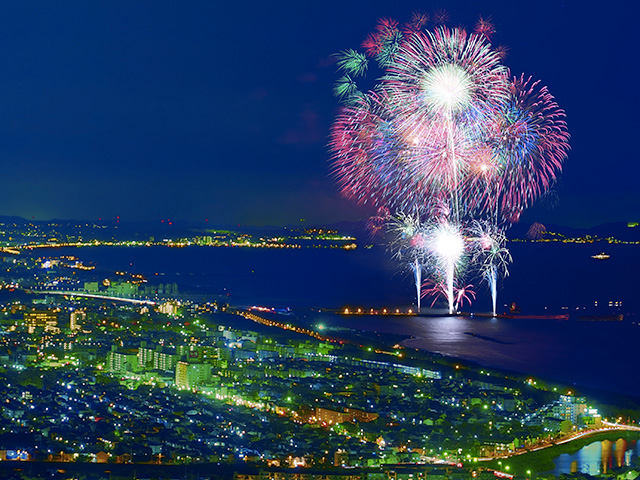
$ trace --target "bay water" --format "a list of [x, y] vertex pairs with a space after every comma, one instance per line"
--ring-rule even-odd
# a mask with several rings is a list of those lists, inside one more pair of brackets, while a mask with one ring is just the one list
[[[351, 251], [326, 248], [279, 249], [216, 247], [92, 247], [44, 250], [32, 253], [39, 256], [73, 255], [98, 267], [91, 273], [97, 280], [111, 276], [115, 270], [143, 274], [151, 284], [176, 283], [181, 293], [192, 293], [200, 298], [223, 299], [236, 306], [260, 305], [292, 309], [303, 322], [311, 325], [322, 324], [329, 328], [347, 328], [408, 336], [405, 346], [442, 354], [487, 366], [547, 377], [567, 383], [640, 397], [639, 366], [640, 326], [637, 322], [640, 245], [608, 245], [609, 260], [592, 259], [601, 247], [588, 244], [551, 244], [511, 243], [509, 247], [514, 259], [509, 276], [502, 280], [499, 291], [499, 312], [508, 311], [508, 306], [514, 301], [524, 314], [548, 315], [568, 314], [570, 320], [449, 316], [340, 315], [344, 308], [371, 310], [415, 308], [415, 286], [408, 268], [379, 246]], [[489, 312], [491, 302], [487, 287], [480, 281], [471, 279], [477, 296], [472, 305], [462, 307], [467, 312]], [[614, 319], [619, 313], [624, 315], [624, 321], [601, 321]]]

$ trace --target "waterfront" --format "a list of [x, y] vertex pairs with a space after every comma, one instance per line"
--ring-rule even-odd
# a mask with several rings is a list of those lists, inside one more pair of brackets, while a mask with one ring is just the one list
[[[613, 285], [627, 311], [634, 308], [632, 286], [634, 272], [626, 272], [623, 267], [637, 256], [637, 247], [612, 245], [615, 262], [592, 260], [587, 254], [598, 247], [583, 245], [514, 244], [512, 274], [505, 281], [500, 296], [503, 305], [517, 295], [519, 305], [541, 305], [551, 284], [555, 306], [546, 311], [554, 314], [564, 311], [558, 299], [560, 282], [577, 286], [563, 291], [567, 309], [571, 311], [571, 321], [456, 317], [348, 316], [328, 313], [323, 309], [341, 309], [345, 306], [414, 308], [412, 282], [406, 272], [402, 272], [381, 247], [353, 251], [310, 249], [288, 251], [233, 248], [102, 247], [47, 250], [50, 255], [72, 254], [97, 265], [96, 277], [107, 277], [112, 271], [121, 270], [143, 274], [152, 282], [176, 282], [182, 291], [225, 298], [230, 304], [243, 306], [259, 304], [277, 307], [292, 307], [305, 327], [321, 324], [331, 327], [391, 333], [412, 337], [404, 343], [407, 347], [416, 348], [484, 365], [528, 374], [545, 376], [565, 383], [640, 396], [640, 387], [633, 381], [638, 364], [634, 352], [640, 333], [633, 316], [628, 314], [624, 322], [596, 322], [576, 321], [581, 312], [592, 313], [594, 289], [602, 288], [599, 313], [618, 313], [620, 308], [607, 308], [607, 286]], [[474, 307], [480, 310], [489, 303], [487, 295], [480, 286]], [[524, 278], [541, 288], [533, 290], [519, 287]], [[560, 279], [556, 273], [563, 269], [566, 275]], [[537, 311], [546, 312], [543, 305]], [[580, 267], [571, 268], [576, 261]]]
[[[305, 465], [372, 467], [400, 462], [451, 462], [513, 458], [511, 472], [524, 472], [539, 464], [536, 459], [515, 458], [526, 449], [538, 450], [575, 435], [565, 430], [569, 421], [583, 436], [601, 428], [603, 419], [637, 419], [638, 404], [613, 391], [636, 394], [630, 381], [620, 381], [613, 373], [633, 378], [634, 321], [584, 322], [573, 316], [569, 321], [407, 314], [411, 301], [393, 303], [407, 285], [381, 250], [366, 248], [356, 252], [339, 249], [259, 249], [246, 248], [89, 246], [74, 249], [46, 248], [9, 259], [4, 289], [4, 395], [11, 403], [4, 413], [7, 451], [26, 451], [31, 459], [54, 461], [105, 461], [234, 462], [245, 455], [255, 462], [294, 466], [311, 454]], [[617, 345], [616, 356], [606, 365], [596, 353], [599, 343]], [[35, 412], [43, 410], [61, 418], [52, 437], [49, 432], [50, 418]], [[85, 417], [112, 419], [101, 424], [98, 438]], [[345, 305], [353, 312], [375, 309], [378, 313], [343, 315]], [[97, 296], [93, 299], [68, 294], [75, 289]], [[120, 301], [146, 297], [149, 306]], [[345, 461], [332, 455], [342, 450], [350, 452]], [[582, 385], [608, 390], [604, 397]], [[571, 448], [545, 452], [548, 459]], [[545, 383], [539, 370], [558, 380]], [[68, 412], [79, 404], [79, 415]], [[19, 445], [16, 433], [25, 433]]]
[[[106, 275], [118, 271], [144, 274], [150, 282], [176, 282], [184, 292], [229, 296], [233, 304], [248, 305], [259, 303], [283, 306], [340, 309], [348, 305], [366, 308], [399, 307], [415, 307], [415, 289], [412, 276], [407, 266], [393, 259], [384, 246], [371, 245], [367, 248], [360, 245], [356, 250], [303, 248], [299, 249], [258, 249], [235, 247], [205, 247], [169, 248], [160, 246], [148, 247], [94, 247], [43, 249], [29, 253], [34, 256], [51, 256], [74, 255], [86, 262], [96, 263], [98, 269], [96, 274]], [[583, 244], [513, 243], [508, 244], [513, 258], [508, 276], [499, 283], [498, 312], [508, 311], [508, 305], [515, 301], [525, 314], [570, 314], [575, 317], [585, 314], [637, 314], [640, 302], [636, 294], [636, 286], [640, 281], [640, 271], [628, 267], [640, 264], [640, 248], [636, 245], [607, 245], [612, 257], [606, 261], [590, 258], [602, 249], [601, 245]], [[471, 307], [463, 306], [463, 310], [486, 312], [490, 310], [490, 298], [486, 286], [481, 280], [470, 278], [477, 296]], [[430, 305], [431, 299], [424, 299], [423, 305]]]
[[[386, 316], [351, 315], [337, 316], [310, 312], [307, 318], [310, 323], [348, 327], [356, 329], [411, 336], [402, 344], [406, 346], [461, 359], [481, 365], [553, 379], [563, 383], [619, 392], [640, 397], [640, 386], [634, 381], [638, 365], [636, 345], [640, 332], [640, 326], [629, 322], [595, 322], [544, 320], [530, 320], [468, 317]], [[615, 345], [615, 350], [600, 354], [611, 345]]]

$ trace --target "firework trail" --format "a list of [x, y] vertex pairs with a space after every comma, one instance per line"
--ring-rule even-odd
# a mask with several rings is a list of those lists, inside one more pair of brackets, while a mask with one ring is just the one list
[[389, 231], [393, 236], [391, 246], [394, 251], [395, 257], [402, 261], [406, 261], [413, 274], [415, 283], [417, 302], [417, 312], [420, 314], [422, 293], [421, 291], [422, 283], [422, 274], [424, 266], [426, 251], [428, 245], [427, 232], [421, 223], [417, 215], [408, 215], [401, 213], [398, 217], [392, 218], [389, 223]]
[[508, 265], [512, 262], [512, 258], [509, 252], [506, 248], [506, 237], [503, 231], [499, 229], [493, 224], [487, 221], [474, 221], [471, 227], [471, 238], [474, 250], [472, 263], [478, 266], [481, 272], [481, 276], [487, 283], [491, 292], [492, 304], [492, 312], [494, 316], [497, 314], [497, 286], [498, 278], [508, 276]]
[[422, 271], [423, 267], [418, 258], [415, 258], [413, 263], [410, 264], [414, 277], [416, 292], [417, 309], [417, 313], [420, 314], [421, 310], [421, 295], [422, 275]]
[[458, 287], [464, 272], [469, 253], [465, 237], [462, 230], [459, 226], [441, 219], [430, 224], [422, 226], [423, 252], [422, 256], [424, 263], [423, 268], [429, 273], [431, 278], [427, 279], [422, 285], [422, 297], [433, 297], [432, 308], [438, 298], [444, 298], [448, 306], [448, 310], [451, 315], [456, 312], [465, 300], [471, 303], [470, 297], [475, 298], [475, 293], [471, 289], [472, 285], [467, 285], [462, 288]]
[[457, 289], [455, 297], [456, 299], [455, 307], [455, 311], [458, 312], [463, 305], [466, 300], [470, 305], [472, 302], [471, 300], [476, 298], [475, 292], [471, 289], [474, 285], [468, 285]]
[[433, 224], [428, 228], [426, 233], [428, 262], [432, 268], [434, 277], [437, 279], [436, 284], [442, 285], [448, 307], [449, 314], [453, 314], [456, 310], [455, 304], [456, 304], [455, 290], [456, 274], [462, 267], [465, 256], [465, 241], [460, 226], [444, 221]]

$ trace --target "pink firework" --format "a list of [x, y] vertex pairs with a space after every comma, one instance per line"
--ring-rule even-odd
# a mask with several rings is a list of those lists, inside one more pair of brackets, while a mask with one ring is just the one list
[[377, 209], [376, 215], [370, 217], [367, 223], [367, 227], [372, 236], [374, 236], [383, 229], [385, 225], [389, 222], [390, 218], [390, 212], [388, 208], [384, 206], [382, 206]]
[[413, 12], [412, 16], [410, 21], [403, 25], [403, 29], [402, 30], [405, 35], [408, 35], [418, 33], [424, 30], [427, 25], [429, 21], [429, 15], [425, 13], [421, 12]]
[[476, 293], [472, 290], [473, 286], [470, 284], [463, 287], [455, 289], [455, 296], [456, 300], [455, 309], [457, 311], [463, 306], [466, 301], [469, 306], [476, 297]]
[[331, 133], [330, 145], [334, 153], [333, 170], [344, 196], [363, 204], [371, 203], [377, 206], [387, 206], [395, 208], [397, 179], [393, 178], [395, 146], [389, 139], [389, 134], [384, 127], [390, 122], [390, 115], [385, 106], [386, 98], [375, 94], [371, 94], [351, 107], [343, 108], [337, 118]]
[[500, 167], [492, 185], [488, 185], [486, 195], [497, 200], [502, 222], [513, 223], [517, 221], [524, 210], [554, 185], [569, 151], [569, 135], [565, 120], [566, 116], [544, 86], [540, 86], [539, 82], [519, 76], [513, 80], [511, 99], [493, 118], [493, 137], [489, 140], [496, 160]]
[[539, 240], [543, 239], [547, 231], [546, 227], [542, 224], [535, 221], [530, 227], [526, 233], [526, 237], [531, 240]]
[[437, 25], [442, 25], [446, 24], [449, 20], [449, 14], [445, 9], [439, 8], [432, 14], [433, 22]]
[[[466, 177], [484, 137], [486, 126], [495, 113], [509, 98], [508, 73], [483, 37], [457, 29], [438, 28], [433, 32], [415, 34], [402, 44], [393, 64], [387, 70], [379, 89], [386, 93], [390, 103], [388, 107], [394, 118], [393, 127], [395, 143], [404, 146], [408, 156], [401, 163], [409, 177], [417, 179], [423, 188], [419, 195], [440, 196], [446, 193], [450, 198], [455, 214], [459, 218], [459, 194], [463, 190]], [[414, 199], [407, 199], [406, 203], [415, 205]]]
[[495, 47], [495, 51], [501, 60], [503, 60], [508, 56], [509, 48], [503, 45], [499, 45]]
[[434, 281], [429, 279], [422, 283], [422, 295], [421, 293], [422, 298], [428, 298], [432, 299], [432, 302], [429, 307], [433, 307], [439, 298], [447, 299], [447, 289], [446, 284], [442, 283], [443, 282], [437, 283]]
[[[468, 35], [464, 30], [440, 28], [434, 33], [417, 33], [403, 43], [378, 89], [355, 101], [353, 105], [342, 109], [333, 126], [330, 144], [333, 153], [333, 169], [344, 195], [359, 202], [386, 206], [394, 211], [431, 211], [434, 204], [445, 199], [455, 204], [453, 210], [458, 212], [457, 195], [464, 190], [465, 179], [477, 158], [478, 144], [488, 119], [499, 105], [509, 97], [508, 73], [480, 35]], [[385, 20], [378, 29], [381, 33], [394, 28], [395, 24]]]
[[367, 38], [363, 41], [362, 46], [365, 50], [366, 54], [371, 57], [378, 57], [384, 50], [388, 43], [394, 39], [400, 32], [398, 28], [398, 22], [392, 19], [383, 18], [379, 20], [378, 24], [375, 31], [367, 36]]
[[393, 212], [422, 212], [428, 219], [435, 204], [448, 202], [455, 222], [466, 218], [491, 218], [504, 225], [517, 221], [522, 211], [553, 185], [568, 151], [568, 135], [562, 111], [545, 88], [523, 77], [510, 80], [507, 69], [500, 63], [500, 55], [486, 40], [491, 21], [480, 19], [478, 27], [483, 33], [469, 34], [461, 29], [438, 28], [434, 31], [413, 33], [400, 40], [397, 21], [382, 19], [377, 26], [372, 46], [391, 41], [393, 45], [371, 50], [390, 64], [375, 91], [353, 98], [350, 105], [340, 111], [332, 130], [330, 146], [333, 153], [333, 170], [344, 195], [359, 202], [388, 207]]
[[483, 35], [486, 39], [490, 41], [492, 36], [495, 31], [494, 26], [490, 17], [486, 19], [480, 17], [476, 23], [474, 31], [477, 34]]

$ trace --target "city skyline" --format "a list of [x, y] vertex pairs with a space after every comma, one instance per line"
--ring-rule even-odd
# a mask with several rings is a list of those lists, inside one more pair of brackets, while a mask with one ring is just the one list
[[479, 16], [491, 17], [496, 27], [495, 42], [510, 48], [504, 65], [542, 82], [566, 112], [572, 147], [556, 192], [524, 214], [522, 222], [538, 221], [574, 226], [590, 226], [608, 222], [638, 220], [640, 199], [634, 185], [637, 168], [633, 161], [632, 131], [637, 127], [626, 83], [638, 70], [629, 60], [632, 55], [632, 25], [640, 10], [630, 2], [616, 2], [607, 9], [586, 9], [578, 2], [515, 5], [494, 0], [481, 5], [471, 2], [411, 2], [398, 6], [382, 3], [341, 2], [223, 5], [195, 1], [187, 7], [170, 2], [89, 4], [71, 2], [53, 7], [43, 2], [3, 6], [4, 74], [1, 80], [5, 105], [3, 155], [6, 179], [0, 198], [0, 214], [39, 219], [49, 218], [148, 220], [205, 220], [218, 224], [283, 224], [336, 222], [366, 218], [372, 211], [341, 198], [329, 168], [328, 134], [339, 105], [331, 90], [337, 76], [334, 53], [347, 48], [357, 48], [382, 16], [405, 21], [416, 10], [448, 9], [451, 25], [472, 28]]

